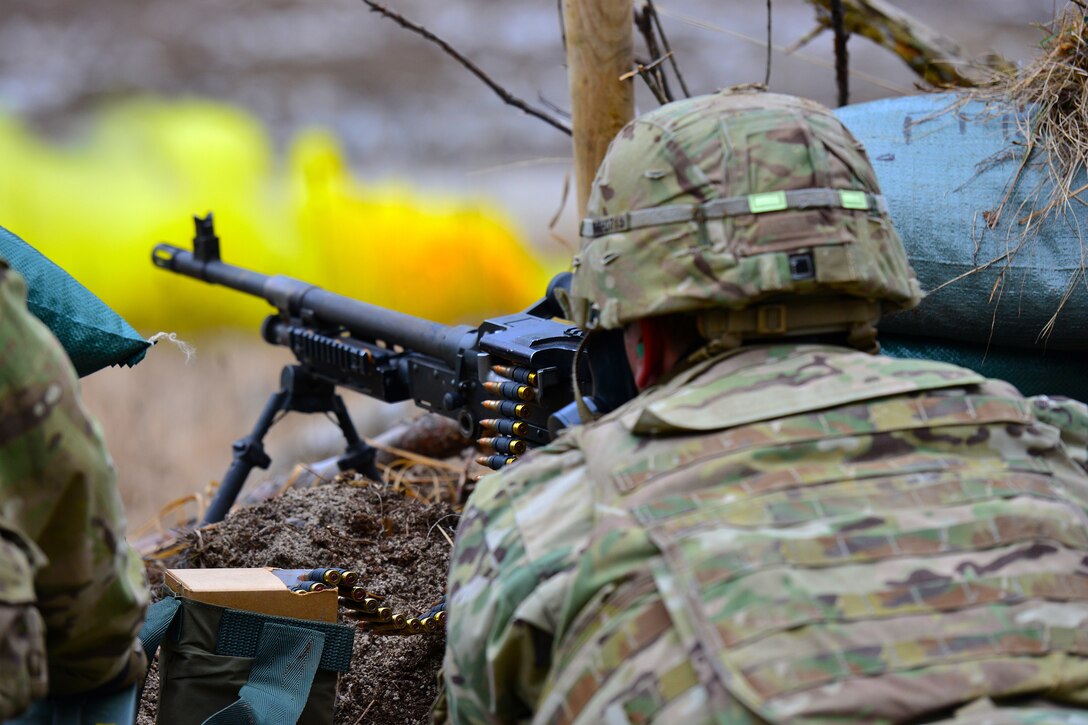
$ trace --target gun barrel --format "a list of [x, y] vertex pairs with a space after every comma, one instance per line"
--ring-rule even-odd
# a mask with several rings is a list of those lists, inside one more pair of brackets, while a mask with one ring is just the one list
[[419, 318], [333, 293], [303, 281], [281, 275], [269, 276], [222, 262], [218, 258], [201, 259], [189, 251], [167, 244], [158, 244], [153, 250], [152, 261], [158, 267], [265, 299], [284, 313], [293, 317], [311, 316], [320, 322], [334, 326], [343, 326], [359, 337], [401, 346], [455, 365], [463, 348], [474, 343], [474, 328], [467, 326], [449, 326]]

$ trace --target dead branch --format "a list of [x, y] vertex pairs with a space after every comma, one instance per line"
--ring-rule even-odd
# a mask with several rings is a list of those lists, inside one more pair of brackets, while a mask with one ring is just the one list
[[847, 42], [849, 35], [846, 30], [844, 23], [843, 0], [830, 0], [830, 20], [834, 34], [834, 49], [836, 72], [837, 99], [839, 107], [847, 105], [849, 97], [848, 57]]
[[667, 57], [658, 58], [649, 64], [644, 64], [636, 59], [634, 70], [624, 74], [619, 77], [619, 81], [625, 81], [630, 79], [637, 75], [641, 77], [657, 100], [663, 105], [674, 99], [667, 96], [666, 89], [660, 85], [659, 78], [659, 74], [655, 72], [667, 58]]
[[645, 0], [645, 4], [654, 23], [663, 48], [682, 90], [687, 98], [691, 96], [690, 92], [682, 75], [672, 50], [669, 43], [659, 16], [652, 0]]
[[362, 0], [370, 9], [392, 20], [403, 27], [416, 33], [435, 44], [465, 67], [490, 88], [506, 103], [515, 107], [530, 115], [540, 119], [568, 135], [572, 133], [570, 127], [542, 111], [531, 106], [508, 91], [492, 79], [481, 69], [442, 39], [430, 31], [373, 0]]
[[566, 119], [570, 119], [571, 115], [570, 111], [561, 107], [557, 104], [546, 97], [542, 93], [538, 93], [538, 101], [546, 108], [553, 112], [559, 117]]
[[825, 31], [825, 26], [818, 24], [816, 26], [791, 44], [783, 49], [784, 54], [791, 55], [802, 48]]
[[766, 55], [766, 64], [764, 85], [769, 86], [771, 77], [773, 40], [772, 31], [772, 0], [767, 0], [767, 32]]
[[[843, 25], [846, 32], [863, 36], [897, 54], [918, 75], [927, 83], [937, 86], [954, 86], [969, 87], [976, 84], [976, 80], [966, 74], [970, 69], [979, 67], [1000, 72], [1010, 72], [1015, 67], [1001, 56], [994, 55], [981, 59], [973, 59], [961, 45], [932, 29], [883, 0], [843, 0]], [[816, 7], [818, 21], [823, 28], [831, 27], [831, 0], [805, 0]]]
[[[710, 22], [700, 18], [683, 13], [669, 7], [663, 7], [660, 12], [667, 16], [697, 28], [729, 36], [761, 48], [766, 48], [766, 37], [757, 38], [724, 26]], [[910, 95], [914, 89], [900, 86], [867, 72], [854, 68], [849, 70], [852, 77], [862, 79], [893, 94], [902, 95]], [[798, 53], [798, 59], [815, 66], [833, 69], [835, 64], [826, 60], [820, 55], [806, 55]], [[773, 49], [778, 52], [788, 54], [792, 51], [787, 47], [775, 45]]]
[[[648, 4], [644, 3], [641, 9], [636, 7], [634, 11], [634, 24], [642, 36], [651, 59], [651, 63], [645, 66], [639, 65], [639, 69], [645, 67], [645, 73], [639, 72], [661, 104], [675, 100], [663, 71], [658, 62], [663, 56], [659, 48], [651, 15], [652, 9]], [[652, 79], [648, 76], [652, 73]]]

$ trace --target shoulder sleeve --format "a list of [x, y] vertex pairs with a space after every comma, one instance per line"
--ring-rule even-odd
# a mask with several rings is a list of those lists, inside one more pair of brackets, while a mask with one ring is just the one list
[[149, 596], [140, 559], [125, 543], [125, 521], [115, 481], [115, 473], [97, 425], [82, 407], [72, 366], [56, 338], [27, 310], [25, 284], [18, 274], [0, 262], [0, 514], [45, 556], [34, 577], [35, 596], [47, 630], [50, 694], [58, 695], [78, 694], [143, 675], [144, 656], [135, 640]]
[[1036, 417], [1043, 422], [1059, 429], [1063, 443], [1071, 458], [1088, 472], [1088, 405], [1082, 402], [1064, 397], [1036, 396], [1030, 398]]
[[33, 543], [25, 540], [19, 533], [0, 518], [0, 719], [7, 720], [23, 712], [33, 700], [44, 697], [48, 690], [47, 684], [44, 628], [40, 614], [34, 604], [35, 598], [33, 584], [34, 573], [43, 560]]
[[445, 676], [451, 722], [508, 722], [530, 718], [550, 668], [553, 637], [579, 554], [584, 550], [592, 524], [592, 491], [584, 482], [584, 455], [566, 438], [529, 456], [505, 472], [485, 477], [468, 503], [459, 526], [452, 559], [448, 591], [449, 611]]

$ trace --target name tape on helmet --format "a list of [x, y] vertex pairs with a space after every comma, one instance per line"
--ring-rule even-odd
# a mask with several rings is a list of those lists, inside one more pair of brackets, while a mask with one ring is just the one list
[[715, 200], [701, 205], [672, 205], [632, 211], [603, 218], [582, 220], [581, 236], [592, 238], [635, 229], [697, 220], [722, 218], [751, 214], [758, 214], [795, 209], [824, 208], [837, 208], [883, 214], [888, 213], [884, 196], [863, 191], [820, 188], [768, 192]]

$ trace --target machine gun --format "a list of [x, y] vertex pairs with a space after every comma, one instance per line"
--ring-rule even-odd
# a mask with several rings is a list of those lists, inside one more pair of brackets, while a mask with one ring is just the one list
[[[562, 315], [554, 290], [569, 285], [569, 272], [555, 276], [544, 298], [523, 312], [487, 319], [477, 327], [443, 325], [339, 295], [286, 276], [268, 276], [222, 262], [212, 214], [194, 218], [196, 228], [192, 252], [166, 244], [155, 245], [151, 260], [158, 267], [265, 299], [278, 310], [263, 322], [262, 337], [271, 344], [289, 347], [299, 363], [283, 367], [279, 391], [272, 395], [250, 434], [234, 443], [232, 460], [203, 523], [223, 520], [253, 467], [267, 468], [271, 462], [262, 441], [272, 425], [287, 411], [332, 413], [346, 440], [346, 452], [337, 460], [341, 470], [355, 469], [375, 480], [382, 480], [374, 462], [376, 451], [359, 437], [337, 390], [340, 386], [389, 403], [410, 399], [423, 408], [456, 420], [462, 432], [490, 453], [482, 462], [496, 469], [514, 462], [527, 450], [551, 441], [565, 426], [580, 422], [572, 386], [576, 355], [584, 333], [556, 318]], [[578, 365], [579, 390], [590, 392], [581, 401], [594, 413], [606, 412], [634, 395], [634, 385], [623, 358], [622, 343], [616, 331], [591, 335], [594, 352]]]

